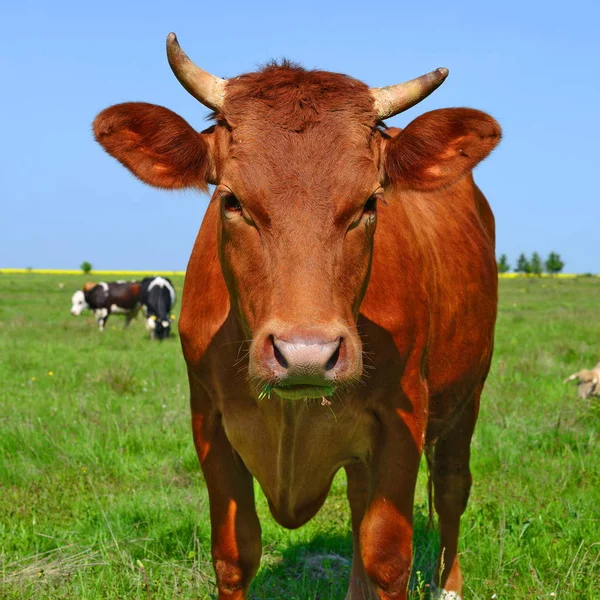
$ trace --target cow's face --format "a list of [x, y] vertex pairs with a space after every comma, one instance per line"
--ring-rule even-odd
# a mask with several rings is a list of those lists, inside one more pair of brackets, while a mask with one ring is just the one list
[[73, 294], [72, 299], [72, 303], [71, 314], [74, 316], [78, 316], [86, 309], [90, 307], [85, 300], [84, 292], [82, 290], [78, 290]]
[[[219, 255], [234, 310], [252, 342], [249, 355], [249, 374], [262, 390], [274, 389], [281, 397], [323, 397], [339, 386], [352, 383], [362, 378], [362, 347], [356, 328], [357, 315], [367, 285], [377, 221], [377, 204], [384, 198], [380, 170], [381, 140], [368, 94], [358, 95], [358, 101], [342, 103], [341, 93], [337, 106], [325, 107], [317, 122], [310, 110], [300, 112], [289, 94], [291, 82], [299, 73], [290, 70], [281, 74], [284, 78], [278, 90], [271, 90], [274, 104], [234, 101], [224, 107], [234, 125], [226, 136], [219, 132], [216, 137], [216, 155], [223, 158], [218, 166], [218, 184], [212, 198], [220, 210]], [[255, 82], [260, 88], [269, 92], [267, 82]], [[282, 110], [270, 109], [273, 104]]]
[[151, 339], [155, 339], [162, 340], [167, 338], [170, 336], [171, 326], [171, 318], [167, 319], [159, 319], [156, 315], [152, 315], [146, 317], [146, 329], [150, 334]]
[[220, 216], [217, 233], [220, 261], [233, 308], [247, 336], [251, 337], [249, 374], [260, 392], [273, 390], [282, 397], [320, 397], [359, 379], [362, 373], [362, 348], [355, 321], [367, 286], [377, 224], [377, 206], [392, 189], [432, 190], [452, 184], [484, 157], [498, 141], [499, 129], [492, 119], [482, 113], [465, 109], [440, 110], [420, 117], [398, 135], [390, 136], [379, 128], [373, 97], [364, 84], [344, 76], [283, 66], [229, 80], [216, 125], [200, 135], [168, 109], [140, 103], [113, 106], [99, 115], [94, 124], [97, 141], [144, 181], [160, 187], [175, 188], [216, 186], [211, 202], [217, 204]]

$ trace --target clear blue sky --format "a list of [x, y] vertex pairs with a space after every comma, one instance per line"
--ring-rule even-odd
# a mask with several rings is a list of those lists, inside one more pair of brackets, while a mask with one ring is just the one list
[[446, 1], [377, 3], [359, 2], [171, 2], [108, 0], [98, 2], [26, 0], [2, 3], [0, 124], [1, 205], [0, 267], [76, 268], [87, 259], [97, 268], [184, 269], [208, 199], [191, 192], [161, 192], [141, 184], [94, 142], [89, 125], [97, 112], [116, 102], [141, 100], [169, 106], [200, 130], [205, 127], [207, 111], [186, 93], [169, 70], [164, 50], [166, 34], [175, 30], [184, 49], [198, 65], [224, 78], [249, 71], [271, 58], [287, 57], [309, 67], [347, 73], [375, 87], [399, 82], [444, 65], [451, 70], [447, 82], [427, 100], [388, 123], [402, 126], [424, 111], [442, 107], [467, 106], [485, 110], [500, 120], [505, 136], [499, 148], [477, 169], [476, 178], [490, 201], [497, 219], [498, 253], [506, 253], [513, 265], [519, 253], [559, 251], [569, 272], [600, 272], [600, 201], [597, 183], [599, 167], [600, 111], [600, 2], [588, 0], [549, 3], [538, 1]]

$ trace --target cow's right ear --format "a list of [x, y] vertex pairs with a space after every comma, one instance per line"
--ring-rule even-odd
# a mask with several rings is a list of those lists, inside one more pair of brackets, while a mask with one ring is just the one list
[[166, 108], [152, 104], [136, 102], [115, 105], [104, 110], [96, 118], [93, 123], [94, 136], [107, 152], [119, 161], [142, 181], [156, 187], [170, 189], [177, 189], [193, 187], [205, 190], [208, 183], [213, 183], [216, 178], [210, 154], [211, 144], [207, 134], [198, 133], [183, 118]]

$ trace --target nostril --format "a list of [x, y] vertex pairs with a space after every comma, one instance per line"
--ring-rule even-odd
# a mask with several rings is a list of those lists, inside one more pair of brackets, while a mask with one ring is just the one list
[[274, 339], [273, 335], [271, 335], [270, 340], [274, 351], [274, 355], [279, 365], [285, 369], [288, 369], [288, 363], [283, 354], [277, 346]]
[[342, 345], [342, 338], [340, 338], [336, 349], [327, 362], [325, 366], [325, 370], [328, 371], [332, 370], [338, 362], [340, 354], [340, 350]]

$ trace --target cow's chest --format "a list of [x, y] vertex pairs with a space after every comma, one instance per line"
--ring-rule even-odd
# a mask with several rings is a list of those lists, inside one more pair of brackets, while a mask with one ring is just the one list
[[368, 461], [371, 450], [374, 424], [372, 414], [362, 408], [358, 400], [353, 398], [333, 399], [331, 405], [324, 405], [320, 399], [296, 400], [281, 400], [273, 393], [271, 398], [262, 400], [259, 404], [252, 402], [223, 413], [223, 421], [228, 438], [249, 470], [258, 481], [267, 497], [274, 516], [283, 525], [295, 527], [312, 517], [324, 501], [334, 475], [339, 468], [354, 461]]

